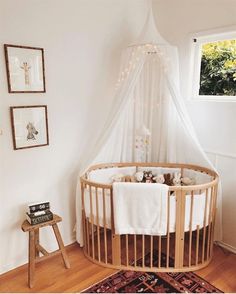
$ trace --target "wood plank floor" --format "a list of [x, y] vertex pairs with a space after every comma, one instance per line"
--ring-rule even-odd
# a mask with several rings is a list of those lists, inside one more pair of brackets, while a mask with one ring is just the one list
[[[27, 265], [22, 266], [0, 276], [0, 292], [22, 292], [79, 292], [106, 277], [116, 272], [116, 270], [101, 267], [92, 263], [85, 258], [81, 249], [76, 242], [75, 243], [67, 247], [71, 268], [66, 270], [60, 257], [53, 257], [36, 265], [36, 281], [34, 289], [29, 289], [27, 283]], [[223, 250], [219, 247], [215, 247], [213, 260], [207, 268], [195, 272], [200, 276], [223, 291], [228, 293], [236, 292], [236, 255]]]

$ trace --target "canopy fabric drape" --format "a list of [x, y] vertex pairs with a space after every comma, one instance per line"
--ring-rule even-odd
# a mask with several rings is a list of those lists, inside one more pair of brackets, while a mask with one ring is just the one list
[[[125, 49], [122, 55], [120, 73], [111, 111], [97, 142], [81, 164], [81, 174], [91, 165], [99, 163], [111, 162], [170, 162], [195, 164], [214, 169], [202, 148], [196, 135], [182, 97], [179, 90], [179, 70], [177, 49], [166, 42], [160, 41], [160, 33], [157, 40], [153, 37], [149, 43], [141, 42], [137, 45], [133, 45]], [[82, 247], [83, 243], [81, 229], [81, 205], [80, 184], [78, 179], [77, 191], [76, 208], [77, 221], [76, 224], [77, 240]], [[221, 193], [219, 193], [218, 200], [218, 211], [216, 227], [216, 239], [221, 240]], [[149, 13], [147, 25], [153, 24], [153, 19]]]

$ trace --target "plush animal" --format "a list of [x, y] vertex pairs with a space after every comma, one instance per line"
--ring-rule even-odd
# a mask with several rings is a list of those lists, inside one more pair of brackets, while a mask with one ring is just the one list
[[153, 179], [155, 183], [158, 183], [163, 184], [165, 181], [163, 174], [159, 174], [161, 175], [154, 176]]
[[136, 172], [134, 176], [135, 181], [138, 182], [142, 182], [143, 181], [144, 173], [141, 171], [137, 172]]
[[134, 176], [126, 175], [124, 177], [124, 182], [135, 182], [135, 180]]
[[172, 177], [170, 173], [165, 174], [163, 175], [165, 180], [164, 184], [169, 185], [167, 186], [172, 186], [173, 184]]
[[152, 171], [144, 171], [143, 174], [143, 178], [142, 182], [147, 183], [151, 183], [155, 182], [154, 179], [154, 174], [153, 176]]
[[181, 186], [181, 174], [182, 173], [176, 172], [174, 173], [174, 177], [172, 181], [173, 182], [173, 186]]
[[135, 180], [134, 176], [127, 175], [121, 174], [116, 174], [111, 177], [112, 183], [117, 182], [135, 182]]
[[181, 184], [185, 186], [194, 185], [195, 185], [196, 182], [194, 178], [184, 177], [182, 177], [181, 180]]
[[112, 176], [111, 179], [112, 183], [117, 182], [124, 182], [125, 180], [124, 181], [125, 175], [123, 174], [116, 174]]

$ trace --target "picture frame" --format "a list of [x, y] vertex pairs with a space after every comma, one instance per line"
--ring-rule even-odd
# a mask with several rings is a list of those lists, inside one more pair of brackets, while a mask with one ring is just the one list
[[45, 146], [50, 144], [49, 143], [48, 125], [47, 106], [45, 105], [35, 105], [31, 106], [10, 106], [10, 113], [12, 130], [13, 146], [14, 150]]
[[16, 45], [4, 44], [5, 59], [7, 76], [8, 88], [8, 93], [46, 93], [45, 78], [44, 52], [43, 48]]

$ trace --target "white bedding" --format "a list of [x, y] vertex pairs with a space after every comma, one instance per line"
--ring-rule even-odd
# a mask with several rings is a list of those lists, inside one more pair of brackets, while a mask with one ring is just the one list
[[[198, 225], [201, 229], [204, 224], [204, 216], [206, 197], [205, 192], [201, 194], [197, 194], [193, 196], [193, 204], [192, 227], [192, 231], [196, 230]], [[102, 193], [101, 189], [98, 189], [98, 214], [97, 216], [96, 203], [96, 197], [95, 190], [92, 191], [93, 213], [93, 220], [94, 224], [98, 224], [104, 228], [103, 215], [103, 200]], [[176, 216], [176, 197], [171, 195], [170, 198], [170, 209], [169, 232], [175, 232]], [[190, 231], [190, 221], [191, 199], [191, 195], [186, 195], [185, 212], [185, 231]], [[106, 210], [106, 227], [111, 229], [111, 214], [110, 195], [107, 189], [105, 194]], [[89, 190], [85, 189], [85, 212], [86, 216], [90, 218], [91, 213], [90, 212], [90, 201]], [[209, 211], [210, 201], [210, 197], [208, 197], [207, 211], [206, 216], [206, 226], [208, 223]], [[147, 199], [149, 195], [143, 195], [143, 197]], [[151, 185], [156, 185], [154, 184], [148, 184]], [[129, 208], [132, 209], [132, 207]]]
[[138, 183], [114, 183], [113, 186], [114, 219], [115, 233], [120, 235], [123, 234], [132, 234], [155, 235], [167, 235], [167, 203], [169, 186], [162, 184]]

